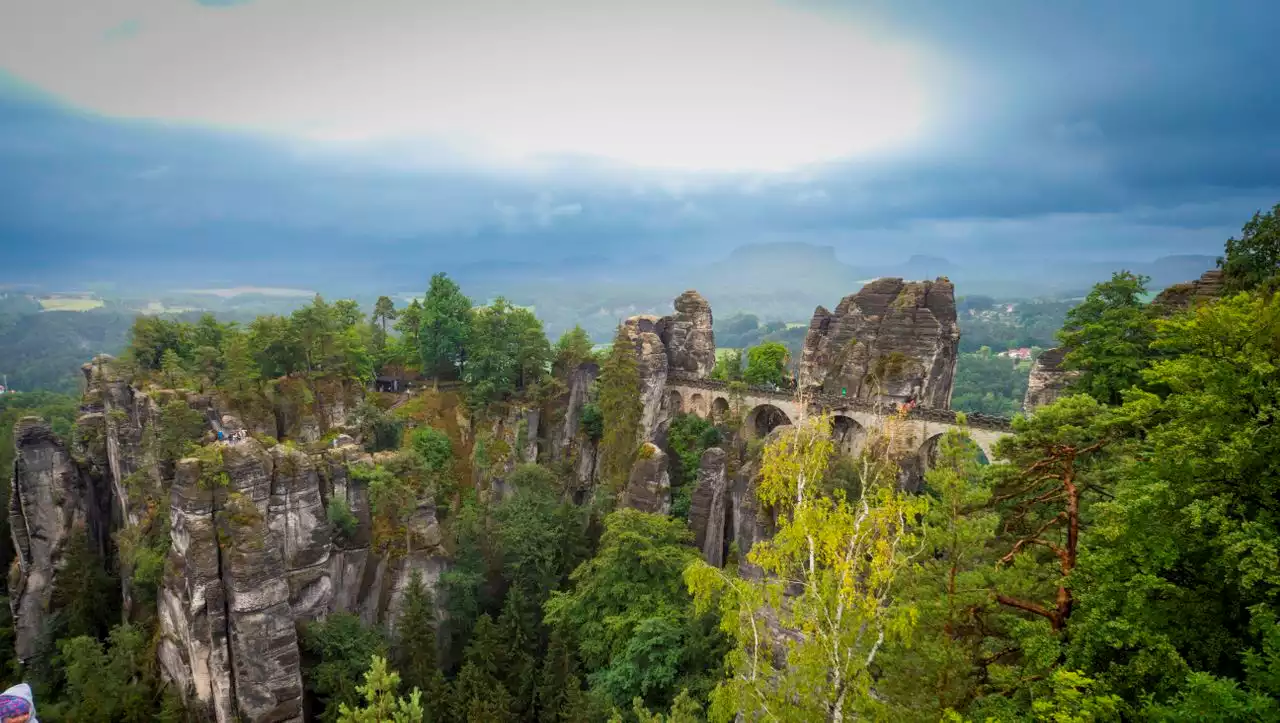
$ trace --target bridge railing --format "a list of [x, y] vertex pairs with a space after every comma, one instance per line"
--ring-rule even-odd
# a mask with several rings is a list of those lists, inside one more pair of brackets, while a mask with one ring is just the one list
[[[893, 406], [835, 395], [818, 393], [804, 395], [808, 402], [830, 410], [854, 410], [877, 414], [892, 413]], [[730, 383], [718, 380], [697, 377], [683, 373], [670, 373], [667, 380], [668, 385], [696, 388], [729, 393]], [[1012, 430], [1012, 422], [1008, 418], [977, 413], [965, 413], [966, 421], [970, 428], [1007, 432]], [[907, 413], [908, 418], [950, 424], [955, 424], [957, 412], [953, 410], [916, 406]], [[796, 395], [792, 392], [757, 386], [746, 386], [746, 395], [788, 401], [795, 399]]]

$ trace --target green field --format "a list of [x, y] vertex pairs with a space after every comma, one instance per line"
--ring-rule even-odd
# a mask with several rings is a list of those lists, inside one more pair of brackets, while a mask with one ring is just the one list
[[85, 311], [101, 307], [103, 306], [104, 302], [98, 299], [82, 298], [70, 298], [57, 297], [53, 298], [44, 298], [38, 300], [44, 311]]

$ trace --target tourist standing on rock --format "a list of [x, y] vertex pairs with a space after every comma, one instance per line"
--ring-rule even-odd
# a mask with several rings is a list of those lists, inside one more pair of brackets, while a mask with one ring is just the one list
[[0, 723], [38, 723], [36, 718], [32, 691], [28, 684], [23, 683], [12, 687], [0, 694]]

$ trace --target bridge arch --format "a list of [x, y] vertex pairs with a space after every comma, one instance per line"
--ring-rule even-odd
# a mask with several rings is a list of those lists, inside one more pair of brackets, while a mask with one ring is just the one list
[[705, 418], [709, 415], [706, 406], [706, 402], [703, 394], [695, 392], [690, 399], [690, 407], [688, 411], [700, 417]]
[[832, 437], [838, 451], [845, 455], [856, 456], [861, 452], [867, 435], [867, 429], [853, 417], [842, 414], [835, 414], [832, 419]]
[[760, 438], [765, 436], [780, 426], [792, 424], [792, 419], [780, 408], [770, 403], [764, 403], [756, 406], [747, 414], [745, 428], [750, 436]]
[[712, 421], [718, 424], [724, 423], [728, 420], [730, 409], [728, 401], [723, 397], [716, 397], [712, 400], [711, 407], [711, 417]]
[[[922, 445], [918, 454], [925, 470], [933, 468], [937, 465], [941, 449], [941, 441], [945, 431], [931, 435]], [[968, 441], [968, 445], [977, 458], [980, 465], [986, 465], [991, 463], [990, 452], [971, 436]]]
[[677, 390], [671, 388], [668, 392], [668, 406], [672, 414], [679, 414], [684, 412], [682, 394]]

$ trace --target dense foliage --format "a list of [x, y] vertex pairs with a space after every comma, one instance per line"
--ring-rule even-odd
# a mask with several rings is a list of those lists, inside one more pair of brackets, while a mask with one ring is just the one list
[[984, 347], [975, 352], [961, 354], [957, 364], [950, 408], [965, 412], [1011, 417], [1021, 411], [1028, 384], [1028, 377], [1032, 362], [998, 356], [989, 348]]

